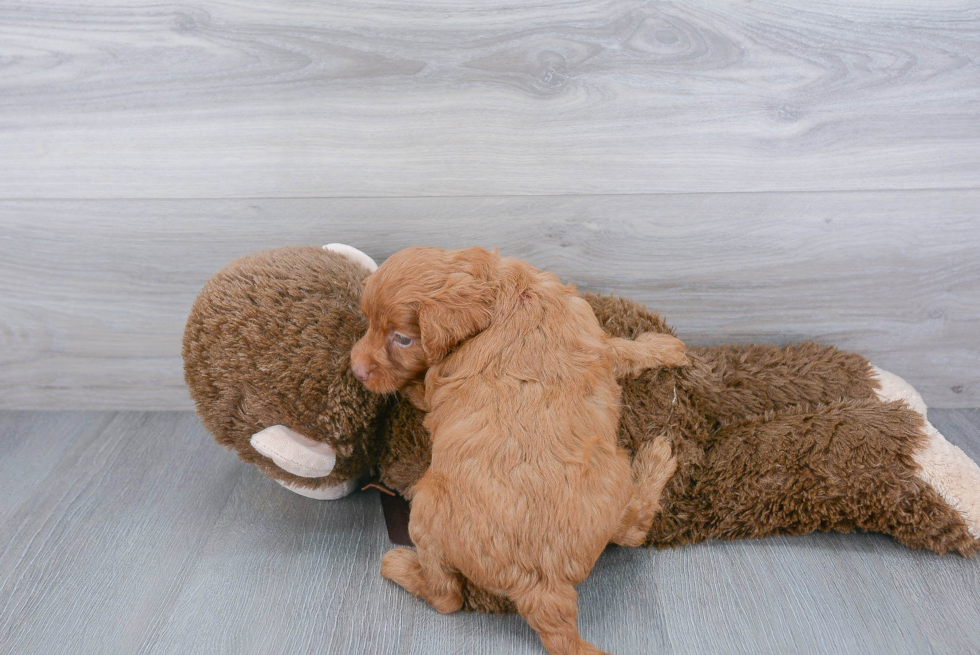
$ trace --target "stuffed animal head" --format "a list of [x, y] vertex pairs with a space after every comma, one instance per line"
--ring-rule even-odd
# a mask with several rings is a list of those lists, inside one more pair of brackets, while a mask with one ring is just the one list
[[183, 350], [185, 379], [201, 421], [220, 444], [236, 451], [241, 458], [294, 491], [320, 499], [347, 495], [365, 470], [376, 463], [380, 449], [378, 429], [386, 403], [385, 398], [367, 391], [350, 370], [350, 350], [367, 328], [359, 306], [363, 280], [377, 266], [356, 249], [333, 245], [324, 248], [292, 247], [262, 251], [231, 262], [209, 280], [193, 305], [184, 333]]

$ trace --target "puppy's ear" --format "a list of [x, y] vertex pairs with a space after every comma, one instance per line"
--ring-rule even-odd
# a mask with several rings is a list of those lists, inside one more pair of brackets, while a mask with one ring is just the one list
[[486, 328], [490, 323], [496, 294], [495, 275], [496, 255], [480, 248], [470, 248], [458, 252], [450, 263], [451, 271], [441, 289], [420, 299], [418, 313], [421, 344], [426, 355], [427, 362], [431, 365], [445, 357], [452, 348]]

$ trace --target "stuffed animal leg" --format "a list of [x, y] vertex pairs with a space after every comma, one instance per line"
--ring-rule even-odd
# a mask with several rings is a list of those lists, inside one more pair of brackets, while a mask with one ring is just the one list
[[980, 538], [980, 468], [961, 449], [950, 443], [928, 422], [926, 405], [921, 396], [910, 384], [898, 376], [871, 365], [864, 357], [829, 346], [806, 342], [782, 347], [767, 345], [729, 346], [693, 349], [710, 368], [715, 392], [700, 395], [706, 414], [724, 424], [771, 412], [781, 412], [805, 405], [820, 406], [843, 400], [877, 400], [884, 403], [900, 402], [923, 418], [920, 432], [926, 436], [912, 451], [912, 458], [918, 466], [916, 475], [934, 489], [962, 518], [973, 538]]
[[[835, 438], [854, 445], [851, 453], [811, 462], [804, 457], [784, 464], [804, 469], [810, 465], [821, 467], [827, 476], [848, 481], [865, 466], [858, 453], [869, 448], [885, 453], [898, 448], [890, 463], [905, 481], [911, 476], [918, 482], [906, 484], [906, 492], [923, 484], [957, 528], [958, 537], [902, 537], [903, 542], [941, 552], [974, 553], [980, 533], [980, 468], [960, 449], [948, 442], [927, 420], [925, 403], [915, 389], [901, 378], [871, 365], [863, 356], [810, 342], [781, 347], [766, 345], [695, 347], [688, 349], [696, 364], [682, 370], [646, 375], [637, 380], [625, 380], [620, 438], [622, 445], [635, 454], [645, 442], [660, 440], [671, 443], [678, 470], [664, 494], [664, 516], [668, 516], [667, 502], [685, 479], [692, 485], [705, 466], [723, 480], [725, 463], [737, 466], [732, 480], [750, 484], [769, 475], [767, 455], [757, 461], [740, 457], [728, 462], [726, 457], [760, 437], [756, 429], [770, 434], [769, 450], [785, 454], [800, 446], [801, 419], [814, 425], [820, 416], [846, 418], [835, 429]], [[884, 505], [863, 515], [853, 508], [850, 519], [859, 522], [849, 528], [844, 519], [827, 527], [785, 526], [771, 508], [753, 507], [757, 515], [771, 516], [771, 523], [759, 523], [751, 513], [714, 517], [731, 522], [728, 528], [713, 526], [710, 518], [683, 537], [683, 543], [717, 537], [729, 530], [742, 534], [802, 533], [816, 529], [870, 529], [901, 536], [883, 526], [901, 509]], [[605, 328], [615, 336], [634, 337], [642, 331], [670, 331], [657, 315], [626, 299], [595, 296], [588, 298]], [[794, 504], [801, 489], [769, 488], [758, 502]], [[651, 544], [676, 545], [667, 535], [680, 536], [687, 528], [674, 532], [660, 521], [661, 536], [651, 535]], [[744, 492], [736, 487], [711, 492], [718, 502], [733, 510], [731, 498]], [[911, 530], [942, 530], [930, 524], [929, 515], [919, 515]], [[890, 484], [884, 460], [877, 469], [877, 486]], [[879, 412], [891, 420], [876, 424], [870, 415]], [[870, 479], [867, 491], [875, 494], [875, 479]]]
[[927, 408], [920, 394], [908, 383], [898, 376], [873, 366], [873, 377], [880, 383], [875, 395], [884, 402], [896, 402], [903, 403], [922, 417], [921, 431], [925, 434], [925, 439], [913, 453], [913, 457], [919, 468], [916, 475], [931, 487], [954, 509], [961, 515], [971, 535], [976, 539], [980, 539], [980, 467], [959, 448], [951, 443], [927, 420]]
[[928, 423], [922, 397], [904, 380], [869, 364], [863, 357], [818, 344], [805, 343], [788, 346], [729, 346], [689, 349], [693, 365], [685, 369], [624, 381], [624, 404], [642, 408], [642, 422], [632, 412], [624, 412], [620, 435], [633, 453], [646, 439], [670, 441], [678, 470], [661, 497], [662, 510], [648, 543], [663, 547], [718, 538], [760, 537], [772, 534], [803, 534], [817, 530], [871, 530], [889, 534], [908, 546], [970, 555], [976, 552], [980, 535], [980, 467]]
[[932, 447], [921, 416], [900, 402], [886, 403], [875, 400], [853, 400], [756, 417], [721, 427], [715, 445], [678, 465], [683, 473], [672, 478], [661, 499], [663, 511], [650, 534], [648, 544], [663, 547], [694, 543], [710, 539], [755, 538], [778, 534], [805, 534], [815, 531], [873, 531], [888, 534], [909, 547], [928, 549], [941, 554], [953, 551], [965, 556], [976, 554], [980, 541], [970, 531], [971, 516], [946, 500], [917, 462]]

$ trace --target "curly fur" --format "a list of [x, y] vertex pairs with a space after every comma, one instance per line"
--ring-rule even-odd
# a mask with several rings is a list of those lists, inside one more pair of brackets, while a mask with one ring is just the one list
[[[378, 426], [386, 400], [365, 390], [350, 371], [349, 350], [367, 327], [359, 308], [361, 281], [369, 272], [339, 254], [311, 247], [264, 250], [231, 262], [208, 281], [192, 307], [183, 336], [184, 377], [202, 422], [220, 444], [237, 452], [242, 461], [256, 465], [268, 475], [297, 486], [316, 489], [360, 477], [379, 458]], [[249, 440], [256, 432], [280, 423], [313, 439], [330, 443], [338, 453], [337, 465], [329, 477], [303, 478], [284, 471], [254, 449]]]
[[[680, 370], [652, 371], [623, 381], [618, 442], [634, 457], [649, 444], [665, 440], [678, 467], [658, 498], [661, 505], [646, 542], [659, 549], [717, 538], [763, 537], [772, 534], [803, 534], [817, 530], [873, 530], [887, 534], [912, 547], [971, 555], [978, 548], [960, 514], [919, 478], [914, 456], [921, 417], [900, 404], [876, 401], [877, 384], [866, 358], [825, 345], [807, 343], [790, 345], [693, 347], [687, 352], [692, 364]], [[316, 248], [286, 248], [250, 256], [227, 265], [203, 290], [188, 321], [184, 348], [186, 380], [202, 420], [216, 439], [275, 479], [315, 485], [323, 481], [295, 478], [256, 453], [248, 441], [252, 433], [273, 424], [285, 424], [318, 440], [333, 440], [338, 449], [338, 482], [374, 464], [383, 483], [409, 497], [429, 466], [432, 446], [420, 412], [403, 396], [384, 397], [369, 393], [350, 375], [350, 348], [367, 327], [358, 307], [366, 270]], [[644, 332], [672, 333], [660, 316], [627, 299], [585, 294], [601, 324], [611, 335], [630, 339]], [[463, 581], [464, 608], [489, 612], [514, 611], [509, 601]], [[771, 461], [762, 455], [786, 451]]]
[[[588, 304], [554, 276], [515, 259], [503, 259], [478, 247], [459, 252], [415, 247], [395, 254], [367, 280], [362, 306], [369, 319], [369, 329], [352, 356], [370, 388], [385, 392], [409, 383], [426, 365], [422, 403], [429, 411], [425, 423], [433, 438], [431, 467], [415, 485], [409, 530], [418, 550], [397, 549], [386, 554], [381, 572], [442, 611], [455, 611], [463, 605], [460, 575], [511, 600], [553, 653], [599, 652], [578, 637], [575, 585], [583, 581], [609, 541], [639, 546], [649, 531], [660, 491], [673, 472], [668, 447], [644, 449], [643, 493], [634, 496], [629, 456], [616, 442], [620, 392], [616, 372], [636, 374], [645, 368], [686, 364], [683, 344], [668, 334], [642, 335], [636, 342], [607, 337]], [[391, 339], [391, 334], [411, 335], [417, 343], [403, 345]]]

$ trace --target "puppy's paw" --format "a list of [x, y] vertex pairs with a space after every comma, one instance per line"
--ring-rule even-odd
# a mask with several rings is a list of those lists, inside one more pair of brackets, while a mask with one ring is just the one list
[[398, 584], [411, 593], [417, 595], [422, 586], [421, 567], [416, 551], [408, 548], [396, 548], [383, 555], [381, 571], [382, 576]]
[[426, 599], [434, 609], [443, 614], [450, 614], [454, 613], [462, 608], [463, 602], [462, 596], [457, 592], [450, 591], [442, 595], [434, 596]]
[[462, 608], [463, 601], [458, 580], [442, 572], [438, 572], [435, 576], [427, 579], [425, 571], [420, 563], [417, 550], [405, 548], [396, 548], [385, 554], [382, 560], [382, 576], [398, 584], [410, 593], [425, 600], [436, 610], [445, 614], [452, 613]]
[[652, 332], [644, 332], [637, 337], [635, 341], [657, 348], [657, 354], [664, 367], [678, 367], [690, 365], [690, 361], [686, 355], [687, 347], [682, 341], [669, 334]]
[[624, 510], [616, 534], [612, 537], [612, 542], [618, 545], [626, 547], [638, 547], [643, 545], [652, 527], [655, 511], [655, 505], [644, 499], [634, 498]]
[[624, 532], [619, 533], [614, 537], [613, 542], [617, 545], [625, 547], [640, 547], [644, 545], [646, 539], [647, 531], [646, 531], [637, 526], [633, 526]]

